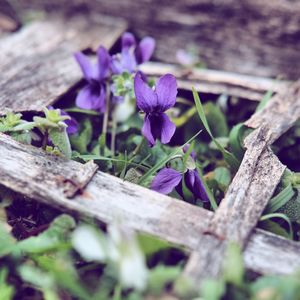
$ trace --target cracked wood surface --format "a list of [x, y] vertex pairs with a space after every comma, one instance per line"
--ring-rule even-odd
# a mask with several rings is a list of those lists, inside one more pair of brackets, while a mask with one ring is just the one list
[[275, 93], [282, 91], [288, 85], [288, 81], [278, 81], [269, 78], [250, 76], [222, 71], [203, 69], [191, 68], [193, 69], [185, 69], [177, 65], [167, 64], [156, 62], [149, 62], [140, 66], [140, 69], [146, 74], [152, 76], [161, 76], [167, 73], [171, 73], [176, 77], [179, 88], [190, 90], [194, 87], [199, 92], [219, 95], [224, 94], [256, 101], [260, 101], [267, 91], [271, 90]]
[[278, 0], [269, 1], [255, 0], [189, 0], [181, 1], [141, 0], [137, 1], [127, 0], [103, 0], [99, 1], [85, 0], [52, 0], [50, 4], [48, 0], [28, 0], [16, 2], [20, 10], [28, 8], [43, 8], [54, 13], [60, 10], [70, 12], [85, 8], [88, 11], [96, 11], [116, 17], [122, 17], [128, 20], [130, 26], [140, 38], [149, 35], [153, 36], [157, 41], [156, 57], [163, 61], [176, 62], [176, 51], [180, 48], [184, 49], [191, 44], [196, 47], [200, 56], [208, 68], [267, 77], [276, 77], [282, 74], [295, 81], [300, 75], [300, 29], [299, 25], [300, 19], [300, 1]]
[[254, 115], [246, 124], [257, 127], [245, 140], [246, 151], [243, 160], [239, 169], [228, 189], [225, 196], [211, 220], [206, 233], [200, 237], [198, 249], [192, 253], [186, 266], [184, 276], [188, 277], [196, 283], [201, 284], [203, 279], [208, 278], [217, 278], [220, 274], [222, 270], [222, 264], [228, 243], [235, 242], [244, 248], [247, 243], [249, 235], [256, 225], [265, 207], [272, 195], [283, 173], [285, 168], [278, 159], [272, 152], [269, 147], [275, 140], [292, 126], [300, 116], [300, 81], [298, 81], [276, 96], [272, 98], [266, 107], [260, 112]]
[[[72, 178], [73, 173], [77, 176], [84, 166], [77, 162], [48, 154], [41, 149], [19, 143], [4, 134], [0, 134], [0, 183], [5, 186], [28, 197], [63, 210], [78, 213], [85, 216], [89, 216], [106, 223], [121, 221], [133, 229], [148, 233], [177, 244], [185, 246], [188, 251], [196, 251], [199, 246], [199, 235], [208, 231], [210, 222], [214, 214], [209, 211], [149, 190], [98, 171], [88, 184], [83, 192], [70, 199], [65, 195], [65, 184], [67, 180]], [[244, 252], [244, 258], [247, 268], [259, 273], [288, 274], [300, 268], [300, 244], [260, 230], [255, 230]], [[280, 261], [276, 260], [280, 256]]]
[[63, 94], [77, 83], [82, 77], [81, 71], [74, 58], [73, 53], [80, 50], [89, 49], [96, 50], [100, 44], [108, 48], [112, 46], [126, 28], [126, 24], [122, 21], [94, 14], [87, 18], [83, 16], [75, 16], [66, 20], [58, 18], [50, 18], [44, 21], [36, 21], [24, 27], [19, 31], [8, 36], [0, 40], [0, 68], [2, 71], [0, 75], [0, 115], [10, 110], [16, 111], [39, 110], [43, 107], [51, 104]]

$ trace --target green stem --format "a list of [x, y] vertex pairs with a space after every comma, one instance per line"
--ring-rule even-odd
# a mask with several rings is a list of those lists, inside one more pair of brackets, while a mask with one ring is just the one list
[[113, 158], [115, 155], [115, 148], [116, 136], [117, 126], [117, 122], [115, 114], [115, 112], [113, 112], [112, 119], [112, 125], [111, 142], [111, 154]]
[[48, 139], [49, 135], [48, 133], [48, 129], [46, 129], [43, 137], [42, 145], [42, 149], [45, 150], [46, 150], [46, 148], [48, 144]]
[[106, 107], [103, 119], [102, 136], [103, 134], [103, 145], [101, 146], [105, 147], [106, 143], [106, 138], [108, 126], [109, 113], [110, 101], [110, 91], [109, 84], [107, 84], [107, 88], [106, 86], [107, 92]]

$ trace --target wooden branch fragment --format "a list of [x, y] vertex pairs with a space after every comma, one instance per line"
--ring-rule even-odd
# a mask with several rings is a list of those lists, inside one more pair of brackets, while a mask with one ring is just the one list
[[72, 12], [82, 6], [92, 12], [96, 11], [116, 17], [121, 17], [128, 20], [130, 28], [134, 29], [136, 34], [141, 38], [147, 35], [153, 36], [157, 42], [155, 56], [162, 61], [175, 62], [177, 49], [186, 49], [189, 45], [193, 46], [207, 66], [212, 69], [221, 69], [238, 73], [249, 74], [260, 76], [275, 77], [282, 74], [293, 80], [300, 76], [300, 45], [299, 32], [300, 6], [299, 1], [277, 0], [270, 1], [252, 0], [189, 0], [181, 1], [141, 0], [137, 1], [127, 0], [106, 0], [96, 1], [78, 0], [74, 1], [64, 0], [52, 0], [50, 5], [48, 1], [34, 0], [18, 1], [19, 8], [45, 8], [55, 13], [61, 10]]
[[245, 124], [246, 125], [252, 128], [264, 127], [268, 129], [268, 144], [272, 144], [277, 138], [288, 130], [300, 117], [300, 80], [299, 80], [283, 89], [281, 93], [276, 95], [272, 98], [264, 109], [254, 114]]
[[90, 161], [80, 166], [79, 170], [75, 174], [71, 174], [71, 177], [66, 178], [62, 178], [62, 183], [64, 186], [64, 193], [67, 198], [73, 198], [78, 192], [83, 193], [84, 189], [91, 180], [98, 169], [98, 165], [97, 165], [92, 161]]
[[[98, 171], [86, 187], [83, 193], [76, 195], [73, 199], [68, 199], [64, 192], [64, 187], [61, 183], [61, 178], [69, 178], [78, 173], [83, 167], [80, 163], [48, 154], [40, 149], [18, 143], [4, 134], [0, 134], [0, 183], [5, 186], [30, 198], [66, 211], [76, 212], [81, 215], [93, 217], [105, 223], [109, 223], [120, 220], [133, 229], [147, 233], [186, 247], [188, 251], [198, 250], [200, 234], [208, 231], [210, 222], [213, 216], [212, 212], [169, 197], [130, 183], [126, 182], [107, 174]], [[259, 273], [288, 274], [300, 268], [300, 244], [278, 237], [260, 230], [256, 230], [246, 247], [244, 257], [247, 268]]]
[[161, 76], [167, 73], [172, 73], [177, 79], [179, 88], [187, 90], [191, 90], [193, 86], [198, 92], [214, 94], [218, 95], [221, 94], [243, 98], [256, 101], [260, 101], [265, 93], [270, 90], [271, 90], [275, 93], [279, 92], [287, 86], [288, 82], [286, 81], [276, 81], [273, 79], [268, 78], [251, 76], [221, 71], [195, 68], [187, 70], [177, 65], [167, 64], [155, 62], [148, 62], [148, 63], [141, 65], [140, 68], [146, 75], [155, 76]]
[[52, 104], [59, 97], [76, 84], [82, 77], [81, 71], [73, 56], [74, 52], [90, 48], [94, 50], [101, 44], [109, 49], [114, 44], [126, 27], [125, 23], [117, 20], [104, 17], [100, 15], [93, 15], [88, 18], [81, 16], [75, 16], [67, 20], [56, 18], [51, 18], [46, 21], [35, 22], [26, 26], [19, 31], [9, 36], [2, 39], [0, 43], [0, 68], [2, 71], [0, 75], [0, 115], [10, 110], [17, 111], [40, 110], [45, 106]]
[[290, 87], [271, 99], [267, 107], [261, 112], [249, 120], [251, 124], [256, 124], [258, 128], [247, 137], [245, 141], [246, 152], [240, 167], [231, 184], [225, 196], [210, 223], [208, 231], [200, 237], [198, 250], [192, 253], [186, 266], [184, 275], [192, 280], [197, 284], [201, 284], [205, 278], [216, 278], [220, 276], [224, 257], [229, 242], [235, 242], [244, 249], [251, 232], [254, 228], [280, 180], [285, 168], [268, 147], [278, 137], [291, 127], [300, 118], [300, 80]]
[[243, 248], [251, 232], [256, 225], [258, 220], [274, 191], [282, 175], [285, 168], [274, 154], [268, 148], [260, 147], [254, 147], [247, 150], [241, 166], [230, 186], [225, 196], [211, 221], [206, 234], [201, 236], [199, 243], [198, 250], [192, 253], [185, 269], [184, 275], [191, 279], [196, 283], [202, 283], [203, 279], [208, 278], [217, 278], [221, 273], [224, 257], [228, 243], [235, 242]]

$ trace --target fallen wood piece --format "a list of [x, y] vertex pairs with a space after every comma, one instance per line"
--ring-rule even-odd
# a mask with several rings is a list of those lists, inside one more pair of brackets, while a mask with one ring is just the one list
[[0, 40], [0, 68], [2, 71], [0, 75], [0, 115], [10, 110], [17, 111], [40, 110], [45, 106], [52, 104], [59, 97], [76, 84], [82, 77], [81, 71], [73, 56], [74, 52], [90, 48], [94, 50], [101, 44], [109, 49], [112, 46], [126, 28], [126, 23], [99, 15], [95, 15], [88, 18], [81, 16], [76, 16], [66, 20], [55, 18], [51, 18], [46, 21], [40, 21], [34, 22], [26, 26], [19, 31]]
[[[84, 190], [82, 194], [78, 194], [73, 199], [68, 199], [64, 192], [64, 187], [61, 183], [61, 178], [70, 178], [73, 174], [77, 174], [82, 167], [80, 163], [48, 154], [38, 148], [21, 144], [4, 134], [0, 134], [0, 183], [5, 186], [21, 194], [51, 206], [67, 211], [76, 212], [84, 216], [89, 216], [105, 223], [109, 223], [120, 220], [133, 229], [153, 235], [179, 245], [186, 247], [189, 251], [199, 249], [199, 235], [209, 230], [209, 224], [213, 216], [212, 212], [166, 196], [98, 171]], [[300, 244], [273, 235], [260, 230], [256, 230], [246, 248], [244, 256], [247, 268], [259, 273], [289, 274], [300, 268]], [[280, 263], [276, 260], [280, 256]]]
[[195, 68], [187, 70], [177, 65], [168, 64], [153, 62], [149, 62], [143, 65], [139, 68], [147, 75], [154, 76], [161, 76], [167, 73], [171, 73], [176, 76], [179, 88], [190, 90], [194, 87], [199, 92], [219, 95], [220, 94], [224, 94], [256, 101], [260, 101], [265, 93], [270, 90], [276, 93], [281, 91], [287, 87], [288, 83], [287, 81], [280, 81], [273, 79], [261, 77], [257, 77], [221, 71]]
[[220, 276], [222, 270], [223, 260], [227, 247], [230, 242], [235, 242], [243, 249], [247, 243], [249, 235], [256, 225], [264, 209], [272, 195], [283, 173], [285, 168], [269, 148], [270, 144], [293, 125], [300, 116], [300, 80], [292, 85], [286, 90], [271, 99], [268, 106], [264, 109], [262, 113], [258, 113], [256, 119], [260, 126], [246, 138], [245, 142], [246, 152], [240, 167], [232, 182], [229, 187], [224, 199], [221, 202], [209, 225], [208, 231], [200, 237], [198, 250], [192, 253], [186, 266], [184, 275], [192, 280], [197, 284], [201, 284], [205, 278], [216, 278]]

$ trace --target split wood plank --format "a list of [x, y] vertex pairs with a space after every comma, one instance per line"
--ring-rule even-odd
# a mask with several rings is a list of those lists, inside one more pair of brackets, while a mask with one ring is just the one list
[[41, 110], [43, 107], [51, 104], [72, 87], [82, 78], [81, 70], [75, 61], [73, 55], [77, 51], [87, 49], [95, 50], [101, 44], [109, 49], [112, 46], [126, 28], [126, 24], [122, 21], [120, 21], [99, 15], [92, 15], [88, 18], [81, 16], [75, 16], [69, 19], [51, 18], [44, 21], [36, 21], [26, 26], [17, 32], [0, 40], [0, 67], [1, 71], [0, 78], [0, 115], [10, 110], [16, 111]]
[[287, 81], [281, 81], [269, 78], [238, 74], [222, 71], [203, 69], [192, 68], [188, 69], [184, 69], [178, 65], [155, 62], [149, 62], [140, 66], [140, 68], [146, 75], [155, 76], [161, 76], [167, 73], [173, 74], [177, 79], [179, 88], [186, 90], [191, 90], [193, 86], [198, 92], [200, 92], [218, 95], [223, 94], [247, 99], [249, 100], [260, 101], [266, 92], [270, 90], [276, 93], [280, 92], [287, 87], [288, 83]]
[[270, 100], [269, 104], [262, 112], [257, 114], [252, 120], [256, 120], [255, 124], [259, 123], [259, 127], [246, 138], [245, 142], [246, 152], [240, 167], [219, 207], [211, 220], [207, 233], [201, 236], [199, 243], [198, 250], [192, 253], [186, 266], [184, 275], [200, 285], [205, 278], [217, 278], [221, 273], [224, 256], [229, 242], [234, 242], [244, 248], [247, 243], [249, 235], [256, 225], [264, 209], [272, 195], [282, 175], [285, 168], [271, 151], [269, 146], [278, 137], [291, 127], [300, 117], [300, 80], [292, 85], [287, 89]]
[[176, 62], [176, 51], [181, 48], [186, 49], [191, 44], [209, 68], [225, 70], [238, 73], [250, 74], [258, 76], [275, 77], [282, 74], [295, 81], [300, 75], [300, 41], [299, 37], [300, 5], [299, 1], [277, 0], [270, 1], [252, 0], [189, 0], [181, 1], [141, 0], [137, 1], [127, 0], [106, 0], [96, 1], [78, 0], [74, 1], [66, 0], [52, 0], [50, 5], [48, 1], [35, 0], [17, 1], [19, 9], [34, 8], [43, 8], [54, 13], [62, 10], [70, 12], [82, 7], [92, 12], [96, 11], [113, 16], [125, 18], [140, 38], [149, 34], [157, 40], [156, 57], [163, 61]]
[[[213, 216], [212, 212], [166, 196], [98, 171], [87, 186], [82, 194], [78, 194], [71, 200], [65, 194], [65, 182], [82, 169], [83, 165], [77, 162], [48, 154], [36, 147], [21, 144], [4, 134], [0, 134], [0, 184], [30, 198], [65, 211], [74, 212], [84, 216], [89, 216], [106, 223], [120, 221], [133, 229], [153, 235], [179, 245], [185, 246], [188, 251], [195, 251], [199, 245], [199, 236], [209, 229], [209, 224]], [[300, 268], [300, 244], [279, 237], [261, 230], [255, 230], [245, 250], [244, 257], [247, 268], [259, 273], [289, 274]], [[280, 263], [276, 260], [280, 257]]]

